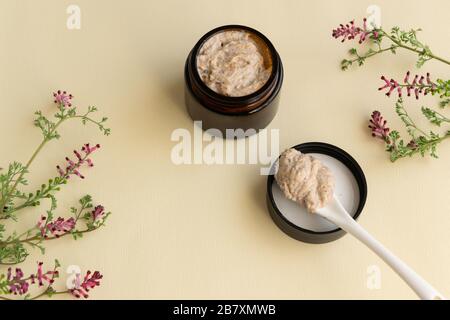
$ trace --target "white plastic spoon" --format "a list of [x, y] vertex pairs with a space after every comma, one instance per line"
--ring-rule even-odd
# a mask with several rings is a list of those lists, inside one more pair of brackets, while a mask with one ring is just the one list
[[445, 299], [441, 294], [406, 264], [374, 238], [350, 216], [336, 197], [334, 195], [332, 202], [327, 206], [316, 211], [316, 213], [335, 224], [358, 239], [368, 247], [387, 263], [417, 294], [422, 299], [426, 300], [441, 299]]

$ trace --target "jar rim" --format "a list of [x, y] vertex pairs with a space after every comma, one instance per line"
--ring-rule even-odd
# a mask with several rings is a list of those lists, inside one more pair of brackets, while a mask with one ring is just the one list
[[[196, 82], [200, 84], [203, 92], [212, 98], [216, 100], [222, 101], [227, 104], [240, 104], [244, 101], [251, 103], [258, 100], [260, 96], [267, 92], [270, 88], [277, 75], [279, 69], [278, 56], [274, 46], [268, 38], [260, 32], [250, 27], [236, 24], [230, 24], [217, 27], [208, 32], [199, 39], [192, 51], [193, 76]], [[272, 68], [270, 76], [262, 87], [250, 94], [238, 97], [222, 95], [209, 88], [200, 77], [197, 66], [197, 56], [200, 49], [204, 44], [208, 40], [213, 36], [221, 32], [228, 30], [232, 30], [235, 29], [242, 30], [253, 34], [262, 40], [269, 50], [272, 62]]]

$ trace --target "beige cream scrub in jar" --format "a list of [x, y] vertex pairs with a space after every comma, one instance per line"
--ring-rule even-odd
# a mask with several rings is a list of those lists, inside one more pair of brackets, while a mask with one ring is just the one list
[[206, 85], [215, 92], [225, 96], [236, 97], [241, 97], [254, 93], [264, 85], [268, 80], [271, 74], [272, 68], [272, 61], [270, 53], [267, 46], [250, 32], [242, 30], [229, 30], [215, 34], [204, 43], [197, 54], [197, 70], [201, 78]]
[[267, 126], [275, 116], [278, 109], [279, 95], [283, 80], [283, 67], [280, 57], [271, 42], [261, 33], [251, 28], [237, 25], [230, 25], [217, 28], [209, 32], [199, 40], [188, 56], [185, 67], [185, 100], [187, 109], [193, 121], [202, 121], [202, 129], [217, 128], [226, 136], [227, 129], [242, 129], [250, 135]]

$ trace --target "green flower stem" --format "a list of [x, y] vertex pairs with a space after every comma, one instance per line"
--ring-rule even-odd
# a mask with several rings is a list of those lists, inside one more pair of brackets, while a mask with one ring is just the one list
[[[416, 53], [419, 54], [423, 53], [421, 50], [408, 46], [395, 39], [390, 35], [383, 30], [381, 28], [379, 31], [380, 33], [388, 38], [399, 47], [403, 48]], [[437, 56], [432, 53], [429, 53], [428, 56], [433, 59], [435, 59], [444, 63], [448, 65], [450, 65], [450, 61], [447, 60], [441, 57]]]
[[[12, 214], [13, 213], [29, 206], [27, 203], [24, 203], [16, 207], [12, 210], [9, 212], [8, 213], [8, 214]], [[9, 217], [7, 216], [2, 216], [4, 217], [0, 217], [0, 220], [6, 219]]]
[[[17, 187], [18, 184], [21, 179], [33, 162], [39, 153], [50, 139], [46, 136], [34, 152], [31, 157], [28, 161], [25, 166], [25, 170], [23, 170], [10, 190], [6, 195], [5, 197], [1, 199], [0, 206], [0, 210], [1, 208], [2, 212], [5, 205]], [[62, 118], [57, 122], [55, 126], [51, 132], [52, 135], [56, 130], [65, 120], [70, 118]]]
[[[13, 213], [18, 211], [31, 205], [37, 201], [41, 199], [46, 198], [49, 193], [55, 189], [49, 189], [48, 192], [39, 193], [39, 195], [36, 194], [35, 197], [32, 198], [28, 200], [22, 204], [16, 207], [7, 214], [11, 215]], [[62, 185], [67, 181], [67, 177], [73, 173], [76, 168], [71, 168], [68, 172], [65, 180], [61, 181], [62, 182], [57, 185]], [[84, 155], [81, 161], [85, 161], [89, 156], [90, 155]], [[9, 216], [4, 216], [6, 217], [0, 217], [0, 220], [5, 219]]]
[[[42, 297], [47, 295], [48, 297], [49, 293], [48, 294], [47, 290], [29, 299], [32, 300], [36, 300]], [[69, 292], [69, 290], [64, 291], [52, 292], [50, 294], [51, 296], [58, 295], [68, 294]]]
[[[49, 293], [48, 292], [47, 290], [46, 290], [41, 293], [31, 298], [28, 299], [31, 300], [36, 300], [44, 296], [51, 294], [51, 296], [57, 295], [61, 295], [70, 293], [69, 290]], [[14, 301], [19, 299], [14, 299], [3, 296], [0, 296], [0, 300], [9, 301]]]
[[[60, 236], [56, 237], [47, 237], [47, 238], [40, 236], [36, 236], [18, 241], [18, 242], [23, 243], [25, 243], [33, 246], [34, 245], [33, 241], [40, 240], [46, 241], [49, 240], [54, 240], [59, 239], [65, 236], [73, 234], [70, 232], [68, 232], [63, 234]], [[86, 229], [79, 231], [77, 229], [76, 233], [78, 234], [82, 234], [87, 233], [94, 231], [100, 227], [101, 226], [91, 229]], [[13, 242], [9, 242], [5, 244], [7, 245], [12, 243]]]
[[439, 120], [442, 122], [450, 123], [450, 118], [448, 118], [444, 115], [441, 113], [437, 111], [435, 111], [434, 110], [432, 111], [441, 118]]
[[[397, 110], [396, 111], [399, 116], [407, 128], [412, 128], [413, 131], [419, 132], [424, 136], [428, 138], [430, 137], [429, 134], [424, 131], [417, 126], [414, 120], [410, 117], [408, 113], [401, 103], [397, 103], [396, 106]], [[410, 130], [412, 138], [415, 138], [414, 132]]]
[[11, 266], [19, 264], [25, 261], [25, 259], [21, 259], [23, 260], [12, 262], [0, 262], [0, 265], [5, 266]]
[[357, 55], [357, 58], [348, 60], [351, 63], [357, 62], [362, 58], [369, 58], [387, 51], [392, 51], [392, 47], [388, 47], [390, 48], [381, 48], [375, 51], [373, 51], [366, 55], [360, 56], [361, 55]]
[[[370, 36], [374, 41], [378, 47], [378, 50], [371, 49], [366, 53], [362, 55], [358, 54], [354, 48], [351, 54], [356, 56], [356, 58], [350, 59], [345, 59], [341, 62], [341, 66], [343, 70], [345, 70], [354, 63], [359, 63], [359, 65], [362, 65], [366, 59], [385, 52], [390, 51], [394, 53], [396, 49], [401, 48], [408, 50], [417, 54], [420, 56], [425, 53], [429, 60], [434, 59], [442, 62], [450, 66], [450, 61], [447, 60], [434, 54], [430, 51], [425, 52], [422, 50], [408, 45], [397, 39], [382, 29], [376, 29], [369, 32]], [[383, 38], [382, 37], [388, 38], [392, 43], [391, 47], [385, 48], [381, 48], [381, 41], [377, 41]], [[373, 37], [376, 31], [378, 34], [377, 38]]]
[[[450, 137], [450, 131], [448, 131], [442, 135], [437, 134], [432, 131], [428, 133], [418, 127], [403, 106], [402, 99], [399, 99], [396, 104], [396, 112], [406, 127], [408, 134], [412, 139], [409, 143], [404, 141], [397, 130], [391, 131], [386, 139], [384, 139], [386, 151], [390, 153], [390, 157], [392, 162], [402, 158], [416, 154], [420, 154], [423, 156], [426, 154], [436, 158], [438, 157], [436, 151], [437, 145]], [[435, 113], [429, 114], [424, 112], [427, 118], [432, 122], [438, 125], [445, 120], [437, 118]]]
[[[49, 194], [53, 191], [57, 190], [58, 187], [66, 183], [66, 179], [62, 180], [60, 181], [62, 182], [55, 184], [51, 189], [50, 187], [47, 191], [36, 194], [31, 198], [26, 200], [25, 202], [9, 211], [7, 215], [2, 216], [4, 217], [0, 217], [0, 220], [8, 219], [12, 214], [25, 208], [33, 205], [40, 200], [45, 198], [49, 198]], [[71, 171], [70, 174], [72, 173]]]
[[71, 117], [74, 118], [79, 118], [86, 121], [96, 124], [98, 126], [102, 126], [102, 123], [99, 121], [95, 121], [94, 119], [87, 117], [87, 113], [86, 115], [78, 115]]
[[[397, 155], [395, 149], [393, 152], [392, 150], [391, 161], [394, 162], [399, 159], [412, 156], [416, 154], [420, 153], [420, 149], [416, 148], [418, 149], [410, 149], [410, 151], [409, 152], [402, 155]], [[438, 139], [432, 140], [431, 140], [425, 144], [424, 143], [424, 147], [428, 147], [429, 148], [432, 146], [441, 142], [450, 136], [447, 135]]]

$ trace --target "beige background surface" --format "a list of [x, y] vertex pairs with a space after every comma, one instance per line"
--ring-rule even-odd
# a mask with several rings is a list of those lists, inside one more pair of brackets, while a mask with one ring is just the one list
[[[30, 272], [38, 260], [50, 262], [57, 256], [65, 267], [72, 264], [101, 271], [105, 276], [103, 283], [91, 296], [98, 299], [117, 298], [285, 298], [289, 299], [320, 298], [367, 299], [416, 298], [410, 289], [377, 257], [348, 235], [333, 243], [318, 245], [303, 244], [286, 236], [272, 222], [265, 208], [265, 177], [258, 175], [259, 166], [175, 166], [170, 159], [170, 133], [177, 128], [192, 128], [192, 123], [184, 109], [182, 72], [185, 58], [199, 37], [214, 27], [232, 22], [252, 26], [268, 36], [278, 49], [286, 69], [280, 111], [269, 128], [280, 128], [281, 148], [309, 141], [323, 141], [338, 145], [351, 153], [365, 170], [369, 186], [368, 202], [359, 222], [446, 295], [450, 297], [450, 254], [448, 247], [450, 240], [450, 171], [450, 144], [440, 146], [440, 160], [412, 158], [391, 165], [381, 145], [371, 139], [365, 122], [373, 108], [381, 109], [394, 127], [403, 129], [395, 115], [392, 101], [376, 91], [381, 73], [399, 78], [415, 65], [415, 56], [405, 53], [376, 57], [363, 68], [341, 73], [338, 64], [350, 47], [331, 38], [331, 30], [340, 23], [362, 18], [370, 1], [110, 1], [103, 0], [50, 1], [0, 0], [0, 120], [1, 151], [0, 163], [4, 166], [13, 159], [25, 162], [41, 138], [32, 124], [33, 112], [39, 108], [49, 115], [54, 111], [50, 93], [59, 88], [68, 90], [76, 96], [75, 102], [81, 109], [92, 103], [109, 116], [113, 134], [106, 139], [93, 128], [72, 123], [62, 128], [63, 139], [48, 146], [31, 168], [30, 178], [36, 186], [54, 174], [54, 166], [75, 148], [88, 141], [101, 143], [103, 148], [95, 157], [96, 168], [85, 172], [87, 180], [73, 180], [60, 194], [61, 210], [74, 204], [79, 196], [90, 193], [114, 213], [107, 227], [76, 242], [68, 238], [48, 244], [45, 257], [34, 251], [23, 267]], [[384, 26], [422, 27], [421, 37], [437, 53], [449, 57], [448, 1], [379, 1]], [[81, 30], [68, 30], [66, 8], [71, 3], [79, 4], [82, 14]], [[378, 264], [382, 274], [382, 287], [378, 291], [366, 288], [367, 267]], [[448, 67], [431, 61], [423, 70], [432, 72], [436, 77], [448, 77]], [[421, 103], [436, 105], [436, 99], [428, 97], [421, 102], [407, 101], [412, 115], [418, 118]], [[28, 210], [18, 228], [33, 225], [40, 210]]]

